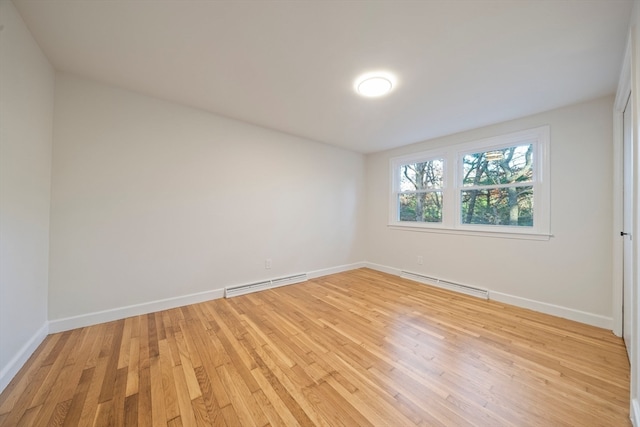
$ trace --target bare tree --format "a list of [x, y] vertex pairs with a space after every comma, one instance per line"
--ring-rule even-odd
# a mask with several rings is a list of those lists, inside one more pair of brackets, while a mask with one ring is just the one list
[[[466, 209], [464, 222], [472, 224], [477, 205], [478, 195], [484, 192], [476, 187], [484, 185], [491, 186], [514, 183], [529, 180], [532, 174], [533, 158], [533, 145], [529, 145], [525, 153], [520, 150], [518, 156], [514, 159], [519, 147], [510, 147], [499, 150], [468, 155], [464, 156], [465, 168], [464, 182], [475, 187], [467, 192]], [[486, 215], [486, 221], [495, 224], [500, 224], [503, 220], [497, 207], [505, 202], [508, 209], [508, 218], [506, 222], [510, 225], [518, 225], [520, 216], [520, 198], [530, 192], [530, 188], [521, 188], [515, 187], [506, 187], [503, 191], [487, 188], [486, 201], [481, 201]], [[490, 153], [495, 155], [492, 159], [487, 158]]]
[[415, 221], [425, 221], [425, 210], [428, 204], [427, 199], [429, 198], [438, 212], [441, 212], [441, 198], [435, 193], [426, 191], [440, 188], [442, 177], [442, 170], [436, 166], [436, 161], [428, 161], [419, 163], [404, 165], [402, 169], [403, 176], [409, 181], [416, 191]]
[[[503, 158], [499, 163], [504, 175], [506, 182], [512, 183], [520, 181], [523, 177], [528, 177], [532, 170], [532, 155], [533, 145], [530, 144], [525, 154], [525, 163], [523, 167], [514, 171], [511, 164], [515, 150], [514, 148], [505, 150], [505, 154]], [[514, 187], [507, 188], [509, 212], [509, 225], [518, 225], [519, 213], [518, 192], [518, 188]]]
[[[484, 152], [479, 156], [474, 156], [474, 160], [471, 165], [471, 167], [465, 176], [464, 181], [468, 179], [470, 174], [475, 171], [472, 185], [477, 186], [479, 183], [481, 178], [486, 171], [488, 162], [485, 157]], [[471, 223], [472, 221], [473, 214], [475, 210], [476, 199], [478, 195], [478, 190], [471, 190], [470, 193], [469, 205], [467, 210], [466, 217], [464, 222]]]

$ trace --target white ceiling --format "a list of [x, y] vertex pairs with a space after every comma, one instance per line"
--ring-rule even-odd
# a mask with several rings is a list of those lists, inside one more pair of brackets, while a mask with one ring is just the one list
[[[511, 119], [614, 93], [621, 66], [632, 2], [624, 0], [536, 0], [312, 1], [190, 1], [13, 0], [28, 26], [55, 68], [75, 74], [288, 133], [366, 153], [378, 151]], [[383, 69], [397, 74], [398, 84], [390, 95], [373, 99], [361, 98], [353, 92], [353, 81], [360, 73]]]

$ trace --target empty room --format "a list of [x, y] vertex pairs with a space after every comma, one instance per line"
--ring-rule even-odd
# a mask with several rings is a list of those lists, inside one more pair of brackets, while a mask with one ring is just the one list
[[640, 0], [334, 0], [116, 1], [0, 0], [0, 426], [640, 426], [640, 246], [640, 149], [638, 145], [640, 96]]

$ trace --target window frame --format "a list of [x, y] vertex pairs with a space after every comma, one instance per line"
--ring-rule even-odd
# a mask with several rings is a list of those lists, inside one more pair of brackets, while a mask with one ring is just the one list
[[[434, 149], [390, 158], [390, 180], [389, 227], [394, 229], [433, 232], [452, 234], [480, 235], [494, 237], [545, 240], [551, 236], [550, 225], [550, 126], [543, 126], [534, 128]], [[469, 188], [463, 185], [464, 155], [468, 154], [491, 151], [530, 143], [533, 144], [534, 159], [533, 164], [533, 181], [524, 183], [521, 186], [533, 186], [533, 226], [518, 226], [479, 224], [466, 224], [462, 222], [462, 191]], [[399, 220], [400, 169], [402, 165], [443, 159], [442, 214], [442, 223], [404, 221]]]

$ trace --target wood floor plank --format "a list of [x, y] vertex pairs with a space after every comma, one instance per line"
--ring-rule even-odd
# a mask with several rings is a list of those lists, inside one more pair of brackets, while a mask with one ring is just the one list
[[121, 344], [118, 359], [117, 365], [117, 369], [121, 369], [129, 366], [130, 348], [131, 344], [132, 322], [133, 324], [132, 318], [124, 319], [124, 323]]
[[113, 398], [114, 385], [117, 373], [118, 365], [118, 360], [120, 353], [120, 349], [122, 341], [122, 337], [124, 328], [124, 321], [114, 322], [113, 333], [111, 339], [111, 344], [110, 351], [105, 351], [104, 355], [108, 360], [103, 383], [99, 398], [100, 403], [108, 401]]
[[[314, 425], [311, 419], [297, 401], [286, 389], [286, 388], [269, 367], [263, 362], [261, 357], [257, 353], [253, 355], [259, 367], [252, 371], [256, 380], [261, 386], [261, 390], [269, 397], [272, 404], [276, 407], [281, 409], [279, 412], [281, 417], [286, 420], [292, 421], [291, 418], [296, 420], [289, 425], [296, 425], [309, 426]], [[283, 402], [281, 406], [279, 402]]]
[[64, 426], [118, 425], [131, 426], [368, 426], [629, 426], [629, 364], [622, 340], [605, 330], [491, 301], [484, 301], [363, 268], [271, 290], [172, 309], [48, 336], [0, 396], [0, 427], [41, 425]]
[[133, 427], [138, 426], [138, 394], [126, 396], [125, 401], [124, 413], [125, 415], [124, 421], [124, 425], [128, 427], [130, 426]]
[[17, 424], [11, 424], [17, 427], [28, 427], [36, 425], [35, 421], [38, 414], [42, 408], [42, 405], [41, 405], [31, 408], [24, 412], [24, 414], [20, 418]]
[[137, 395], [138, 411], [137, 409], [138, 417], [138, 426], [153, 426], [152, 398], [151, 391], [150, 366], [146, 366], [139, 370], [139, 391]]
[[159, 341], [160, 359], [159, 357], [162, 379], [162, 392], [164, 396], [164, 404], [165, 418], [164, 423], [179, 416], [180, 412], [173, 373], [173, 369], [174, 367], [172, 363], [171, 351], [166, 339]]
[[[42, 386], [51, 369], [51, 365], [42, 365], [44, 366], [39, 366], [34, 375], [29, 375], [31, 382], [29, 386], [24, 388], [18, 397], [9, 399], [7, 401], [15, 401], [10, 410], [5, 415], [0, 426], [15, 426], [29, 409], [34, 408], [42, 409], [42, 405], [31, 405], [34, 396]], [[18, 392], [23, 388], [16, 388], [15, 391], [11, 390], [7, 390], [2, 393]], [[32, 366], [33, 370], [36, 366]]]
[[212, 390], [211, 384], [207, 373], [203, 366], [196, 368], [196, 376], [202, 392], [202, 400], [211, 424], [216, 425], [226, 425], [219, 405]]
[[192, 408], [195, 416], [196, 422], [197, 427], [206, 427], [212, 425], [204, 400], [202, 396], [192, 400]]
[[114, 417], [114, 402], [111, 400], [107, 400], [109, 401], [99, 402], [98, 404], [93, 425], [95, 427], [108, 427], [112, 425], [112, 421]]
[[223, 417], [227, 426], [241, 426], [243, 425], [236, 412], [234, 409], [233, 405], [229, 404], [221, 409]]
[[197, 379], [194, 368], [191, 362], [190, 354], [185, 348], [184, 353], [181, 349], [181, 363], [179, 366], [182, 370], [182, 374], [181, 378], [183, 378], [188, 391], [189, 398], [192, 400], [197, 398], [201, 396], [201, 391]]
[[140, 346], [139, 342], [140, 338], [137, 336], [133, 337], [132, 335], [130, 345], [129, 361], [127, 369], [127, 374], [126, 397], [131, 396], [137, 394], [139, 389], [139, 356]]
[[[85, 399], [78, 425], [93, 425], [93, 424], [98, 407], [99, 394], [101, 390], [108, 362], [107, 357], [97, 357], [95, 367], [89, 369], [94, 369], [94, 370]], [[96, 353], [100, 352], [100, 346], [96, 346]]]
[[79, 425], [80, 418], [94, 373], [95, 371], [95, 367], [83, 370], [81, 377], [72, 400], [68, 411], [64, 421], [63, 425], [70, 427]]
[[251, 425], [262, 426], [266, 425], [268, 421], [261, 408], [257, 405], [253, 396], [245, 383], [232, 365], [224, 365], [217, 368], [220, 377], [225, 387], [229, 394], [233, 407], [238, 417], [243, 425]]
[[294, 422], [290, 424], [285, 423], [280, 414], [272, 404], [262, 390], [258, 390], [252, 394], [257, 404], [261, 409], [264, 414], [268, 420], [268, 425], [273, 426], [281, 426], [294, 425], [298, 424]]
[[[27, 361], [23, 367], [16, 375], [8, 385], [0, 396], [0, 415], [4, 416], [10, 412], [14, 407], [19, 399], [23, 400], [27, 389], [33, 389], [34, 384], [41, 384], [33, 381], [33, 376], [42, 371], [40, 368], [42, 362], [52, 350], [62, 335], [60, 334], [48, 335], [31, 357]], [[2, 425], [2, 418], [0, 424]]]
[[[40, 389], [41, 393], [35, 396], [31, 405], [42, 405], [42, 408], [35, 419], [35, 425], [47, 425], [54, 415], [58, 404], [63, 402], [70, 398], [73, 390], [77, 386], [77, 381], [72, 376], [75, 366], [66, 364], [67, 356], [74, 350], [80, 330], [76, 330], [67, 343], [66, 347], [60, 353], [60, 359], [55, 361], [52, 365], [52, 370], [47, 379], [51, 379], [54, 381], [49, 383], [45, 380], [44, 384], [48, 384]], [[58, 369], [60, 360], [62, 360], [62, 366]], [[69, 396], [65, 391], [69, 391]], [[58, 372], [57, 376], [53, 373]], [[79, 381], [80, 376], [76, 377]], [[48, 388], [47, 392], [44, 388]]]
[[180, 365], [173, 368], [174, 377], [176, 388], [176, 394], [178, 398], [178, 405], [180, 409], [180, 416], [182, 423], [188, 426], [196, 426], [196, 421], [191, 402], [187, 382], [185, 378], [183, 367]]
[[165, 426], [166, 424], [167, 418], [165, 406], [166, 402], [164, 389], [162, 368], [160, 360], [160, 351], [158, 348], [158, 356], [152, 358], [150, 364], [151, 401], [152, 421], [153, 426]]

